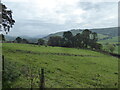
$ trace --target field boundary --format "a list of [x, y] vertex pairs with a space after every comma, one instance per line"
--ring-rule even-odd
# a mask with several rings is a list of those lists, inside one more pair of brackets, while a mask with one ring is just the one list
[[75, 54], [63, 53], [53, 53], [49, 52], [51, 53], [47, 52], [49, 53], [45, 52], [36, 52], [30, 51], [20, 50], [18, 49], [14, 51], [12, 50], [8, 50], [15, 53], [16, 52], [28, 53], [33, 54], [37, 54], [41, 55], [39, 54], [51, 55], [55, 55], [68, 56], [74, 56], [87, 57], [101, 57], [99, 56], [89, 55], [85, 55]]

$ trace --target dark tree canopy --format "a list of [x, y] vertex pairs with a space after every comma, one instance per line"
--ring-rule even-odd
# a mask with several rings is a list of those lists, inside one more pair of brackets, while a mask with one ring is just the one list
[[97, 33], [91, 31], [87, 29], [86, 29], [81, 33], [77, 33], [74, 37], [72, 33], [73, 32], [68, 31], [63, 33], [63, 37], [55, 36], [49, 38], [48, 43], [49, 46], [55, 46], [66, 47], [81, 48], [86, 48], [100, 50], [102, 47], [102, 45], [98, 43], [97, 44], [98, 36], [97, 38]]
[[7, 33], [11, 30], [9, 29], [12, 28], [13, 24], [14, 26], [15, 21], [12, 17], [12, 12], [13, 11], [9, 10], [8, 9], [4, 4], [0, 3], [0, 7], [2, 8], [0, 12], [0, 18], [2, 18], [2, 20], [0, 22], [0, 29], [1, 31], [5, 31], [7, 35]]
[[63, 33], [63, 38], [66, 40], [70, 40], [73, 35], [71, 35], [73, 34], [69, 31]]
[[61, 42], [62, 38], [58, 36], [53, 36], [49, 38], [48, 43], [49, 46], [61, 46]]
[[23, 40], [21, 37], [17, 37], [15, 40], [16, 43], [26, 43], [26, 44], [30, 42], [28, 40], [23, 38]]

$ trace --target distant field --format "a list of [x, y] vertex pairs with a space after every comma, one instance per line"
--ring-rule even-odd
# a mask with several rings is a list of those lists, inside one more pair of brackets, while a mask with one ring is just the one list
[[42, 68], [44, 68], [45, 72], [45, 86], [48, 88], [117, 88], [118, 86], [118, 58], [107, 55], [101, 54], [101, 53], [88, 50], [78, 49], [69, 48], [55, 47], [47, 47], [34, 45], [22, 44], [4, 43], [3, 46], [3, 54], [5, 57], [5, 78], [6, 82], [5, 83], [5, 87], [18, 88], [23, 87], [21, 88], [26, 88], [30, 87], [30, 74], [32, 70], [32, 77], [34, 78], [33, 82], [33, 86], [34, 88], [38, 88], [39, 84], [38, 70]]
[[98, 39], [100, 39], [108, 37], [108, 35], [98, 34]]
[[[112, 37], [112, 39], [100, 40], [97, 42], [100, 43], [103, 45], [103, 49], [107, 49], [108, 47], [108, 45], [106, 45], [107, 43], [112, 44], [116, 44], [114, 45], [119, 44], [120, 44], [119, 39], [120, 41], [120, 37], [119, 37], [115, 36], [117, 37]], [[116, 54], [120, 53], [117, 51], [120, 51], [120, 46], [115, 46], [115, 51], [114, 49], [113, 53], [118, 53]], [[99, 37], [103, 38], [102, 34], [101, 36], [100, 34]], [[104, 37], [105, 37], [105, 36], [104, 35]]]
[[120, 40], [120, 37], [114, 37], [111, 39], [103, 40], [99, 41], [104, 44], [107, 43], [114, 43], [112, 44], [117, 43], [118, 43], [118, 40]]

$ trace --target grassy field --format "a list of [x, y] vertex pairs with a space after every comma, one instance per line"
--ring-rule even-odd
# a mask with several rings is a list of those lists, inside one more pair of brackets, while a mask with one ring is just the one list
[[102, 40], [100, 41], [102, 44], [109, 43], [115, 44], [119, 42], [117, 41], [120, 40], [120, 37], [113, 37], [112, 39]]
[[17, 88], [21, 88], [19, 87], [26, 88], [30, 88], [30, 79], [33, 78], [33, 87], [38, 89], [39, 85], [39, 78], [38, 71], [42, 68], [44, 68], [45, 72], [45, 87], [50, 88], [117, 88], [118, 86], [118, 59], [114, 57], [96, 52], [87, 50], [79, 49], [68, 48], [56, 47], [47, 47], [34, 45], [22, 44], [4, 43], [3, 46], [3, 54], [5, 57], [5, 66], [4, 87]]
[[[120, 37], [119, 37], [115, 36], [117, 37], [112, 37], [112, 39], [102, 40], [98, 41], [99, 44], [100, 42], [103, 46], [104, 51], [106, 49], [108, 49], [108, 45], [106, 45], [107, 43], [110, 44], [116, 44], [114, 45], [119, 44], [120, 44], [119, 39], [120, 41]], [[115, 53], [120, 54], [118, 51], [120, 51], [120, 46], [114, 46], [115, 50], [112, 52]], [[102, 39], [101, 35], [100, 36]]]

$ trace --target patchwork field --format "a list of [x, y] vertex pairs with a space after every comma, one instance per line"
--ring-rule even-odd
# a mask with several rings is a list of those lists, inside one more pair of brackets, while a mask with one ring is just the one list
[[7, 43], [3, 43], [3, 54], [5, 57], [5, 68], [4, 75], [5, 73], [4, 80], [4, 88], [8, 87], [13, 88], [30, 88], [31, 84], [30, 80], [33, 79], [33, 83], [32, 83], [34, 88], [38, 88], [40, 83], [39, 75], [39, 71], [42, 67], [45, 71], [45, 87], [48, 88], [117, 88], [118, 86], [118, 58], [107, 55], [105, 55], [101, 53], [93, 51], [81, 49], [65, 48], [59, 47], [39, 46], [35, 45], [23, 44]]

